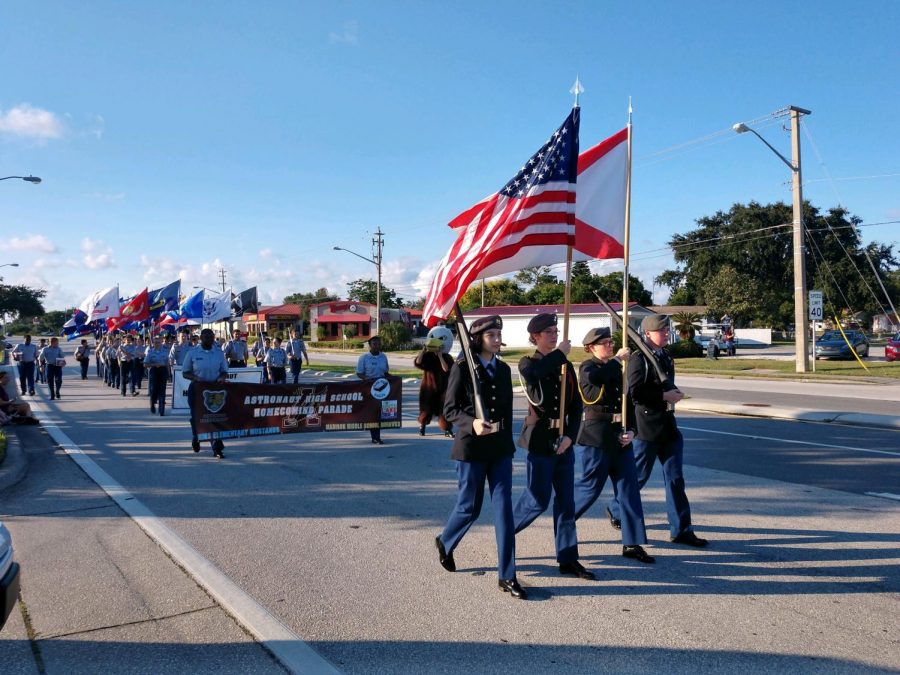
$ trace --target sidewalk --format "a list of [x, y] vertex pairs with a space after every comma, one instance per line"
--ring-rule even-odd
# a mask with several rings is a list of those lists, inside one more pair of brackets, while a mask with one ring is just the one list
[[[101, 672], [174, 673], [220, 672], [237, 673], [285, 673], [284, 669], [148, 537], [118, 506], [36, 427], [9, 430], [11, 454], [0, 471], [0, 517], [12, 533], [15, 555], [22, 568], [20, 601], [0, 634], [0, 670], [4, 673], [97, 673]], [[9, 483], [9, 461], [27, 463], [28, 479], [4, 490], [2, 482]]]

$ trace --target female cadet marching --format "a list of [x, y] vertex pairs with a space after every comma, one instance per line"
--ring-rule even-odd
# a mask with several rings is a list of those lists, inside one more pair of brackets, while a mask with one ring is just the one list
[[444, 417], [459, 429], [452, 446], [451, 458], [457, 460], [458, 488], [457, 502], [442, 533], [435, 538], [440, 564], [449, 572], [456, 570], [453, 552], [467, 531], [479, 516], [484, 496], [484, 485], [487, 480], [490, 491], [498, 552], [498, 587], [518, 599], [526, 599], [526, 593], [516, 579], [515, 542], [511, 493], [512, 473], [512, 457], [515, 451], [512, 435], [513, 399], [511, 372], [509, 366], [497, 358], [501, 345], [502, 319], [497, 315], [475, 320], [470, 327], [475, 374], [480, 383], [486, 421], [476, 417], [472, 382], [468, 365], [463, 357], [456, 361], [450, 372], [444, 408]]
[[623, 431], [621, 419], [622, 362], [628, 359], [631, 351], [625, 346], [616, 353], [609, 328], [594, 328], [587, 333], [583, 340], [584, 349], [591, 357], [581, 363], [579, 370], [579, 384], [584, 405], [584, 419], [577, 440], [576, 455], [580, 455], [579, 477], [575, 479], [575, 519], [580, 518], [594, 503], [600, 495], [608, 477], [612, 477], [615, 491], [622, 505], [621, 520], [610, 518], [612, 525], [622, 531], [623, 556], [648, 564], [656, 561], [641, 547], [647, 540], [635, 460], [631, 443], [634, 435], [632, 431]]
[[[518, 368], [529, 400], [529, 410], [524, 437], [528, 444], [526, 489], [514, 508], [515, 532], [523, 530], [547, 509], [554, 492], [553, 511], [556, 553], [560, 573], [590, 580], [596, 577], [579, 562], [574, 508], [574, 462], [573, 441], [578, 435], [583, 407], [572, 364], [566, 359], [571, 345], [566, 339], [557, 346], [558, 334], [556, 314], [541, 313], [532, 318], [527, 327], [531, 342], [537, 347], [535, 353], [520, 360]], [[566, 402], [564, 427], [560, 429], [560, 401], [563, 365], [566, 373]]]

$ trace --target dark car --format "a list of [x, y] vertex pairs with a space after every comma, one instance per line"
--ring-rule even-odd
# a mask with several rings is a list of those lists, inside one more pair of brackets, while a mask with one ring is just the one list
[[20, 587], [19, 576], [19, 565], [13, 561], [13, 552], [11, 535], [5, 526], [0, 522], [0, 628], [2, 628], [17, 602]]
[[894, 361], [900, 358], [900, 332], [890, 338], [885, 347], [885, 357], [887, 361]]
[[853, 349], [860, 358], [867, 357], [869, 353], [869, 341], [862, 332], [851, 330], [845, 330], [844, 335], [838, 330], [827, 331], [816, 341], [815, 358], [854, 358], [848, 342], [853, 346]]

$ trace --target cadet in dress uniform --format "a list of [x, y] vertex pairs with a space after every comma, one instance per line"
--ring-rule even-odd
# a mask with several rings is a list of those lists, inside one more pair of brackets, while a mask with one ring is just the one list
[[[359, 357], [356, 370], [359, 378], [363, 380], [374, 380], [379, 378], [386, 377], [389, 373], [389, 366], [387, 358], [385, 354], [381, 352], [381, 338], [377, 336], [373, 336], [368, 340], [369, 346], [369, 352], [364, 354]], [[385, 444], [381, 438], [381, 431], [380, 426], [370, 430], [371, 442], [380, 445]]]
[[631, 351], [624, 346], [616, 354], [609, 328], [596, 328], [589, 331], [583, 339], [584, 350], [592, 357], [581, 363], [579, 370], [579, 384], [584, 405], [584, 418], [576, 443], [576, 462], [579, 476], [575, 479], [575, 519], [580, 518], [594, 503], [600, 495], [608, 477], [612, 477], [615, 492], [622, 504], [622, 518], [619, 526], [622, 531], [623, 556], [645, 563], [655, 563], [654, 558], [646, 553], [641, 545], [647, 543], [645, 526], [632, 444], [633, 434], [631, 430], [623, 432], [621, 420], [622, 386], [622, 362], [628, 360]]
[[[531, 341], [536, 347], [535, 353], [520, 360], [518, 368], [529, 402], [528, 428], [527, 486], [514, 508], [515, 530], [518, 534], [547, 509], [554, 492], [553, 511], [556, 552], [560, 573], [591, 580], [596, 577], [579, 562], [574, 506], [574, 460], [573, 441], [578, 435], [583, 408], [573, 367], [566, 357], [572, 345], [566, 339], [557, 346], [558, 332], [556, 314], [541, 313], [532, 318], [527, 327]], [[563, 430], [559, 428], [561, 377], [563, 365], [566, 370], [566, 414]]]
[[293, 384], [297, 384], [302, 368], [303, 360], [304, 356], [308, 367], [309, 359], [306, 350], [305, 343], [301, 338], [301, 333], [297, 330], [292, 330], [292, 339], [288, 341], [286, 348], [286, 352], [290, 360], [290, 366], [293, 379]]
[[271, 382], [269, 371], [265, 362], [265, 357], [267, 350], [271, 348], [271, 339], [267, 337], [257, 340], [253, 349], [254, 358], [256, 362], [256, 366], [263, 368], [262, 379], [263, 383], [267, 384]]
[[135, 389], [141, 391], [144, 375], [144, 357], [147, 346], [147, 342], [143, 336], [139, 336], [135, 338], [134, 361], [132, 371], [132, 379]]
[[285, 351], [281, 346], [282, 342], [281, 339], [276, 337], [273, 346], [266, 349], [264, 360], [272, 384], [286, 384], [286, 373], [287, 355]]
[[[227, 382], [228, 368], [223, 351], [215, 343], [215, 333], [209, 328], [202, 330], [198, 347], [190, 350], [187, 354], [182, 365], [184, 378], [191, 382], [188, 388], [188, 400], [191, 412], [190, 420], [192, 435], [192, 448], [194, 452], [200, 452], [200, 444], [197, 438], [194, 411], [194, 382], [216, 382], [223, 383]], [[214, 455], [220, 459], [224, 458], [224, 443], [220, 438], [211, 442]]]
[[[668, 381], [663, 385], [655, 368], [641, 352], [629, 361], [627, 380], [629, 392], [634, 404], [637, 434], [633, 441], [639, 486], [643, 487], [649, 479], [657, 457], [662, 465], [671, 541], [696, 547], [707, 546], [707, 540], [697, 537], [692, 530], [690, 506], [686, 495], [683, 468], [683, 438], [675, 422], [674, 407], [685, 396], [676, 388], [674, 380], [674, 361], [664, 348], [669, 343], [668, 315], [650, 315], [643, 319], [641, 325], [644, 342], [653, 352]], [[620, 519], [622, 511], [618, 500], [614, 498], [609, 505], [611, 518]]]
[[133, 371], [136, 351], [136, 347], [133, 336], [127, 335], [123, 344], [118, 347], [116, 355], [119, 365], [120, 374], [121, 394], [124, 397], [129, 386], [132, 396], [136, 396], [137, 392], [134, 385]]
[[90, 361], [90, 349], [86, 339], [82, 339], [78, 348], [77, 348], [74, 356], [75, 360], [79, 362], [81, 378], [82, 380], [86, 380]]
[[228, 362], [229, 367], [246, 367], [249, 356], [247, 343], [242, 339], [240, 330], [234, 330], [232, 340], [228, 341], [224, 348], [224, 353]]
[[24, 343], [17, 344], [13, 350], [13, 358], [17, 365], [20, 381], [21, 391], [23, 396], [27, 394], [32, 396], [35, 394], [34, 385], [36, 363], [38, 359], [38, 348], [32, 343], [30, 334], [24, 334]]
[[63, 353], [59, 346], [59, 341], [57, 337], [52, 338], [49, 346], [45, 346], [41, 351], [39, 357], [40, 362], [44, 365], [46, 375], [45, 379], [49, 387], [51, 400], [60, 398], [60, 389], [62, 381], [62, 363], [64, 363]]
[[168, 374], [168, 360], [169, 352], [162, 343], [162, 337], [158, 335], [152, 338], [151, 345], [146, 349], [143, 363], [148, 372], [148, 387], [150, 399], [150, 408], [151, 414], [155, 414], [158, 405], [160, 416], [164, 416], [165, 404], [167, 392]]
[[110, 339], [105, 354], [106, 362], [108, 367], [109, 375], [108, 385], [113, 388], [118, 389], [120, 385], [121, 375], [121, 371], [118, 360], [118, 352], [121, 342], [119, 337]]
[[480, 383], [486, 420], [476, 419], [470, 372], [463, 356], [451, 367], [444, 407], [444, 416], [459, 429], [451, 450], [451, 458], [457, 461], [458, 489], [457, 502], [442, 533], [435, 539], [440, 564], [449, 572], [456, 570], [453, 552], [470, 527], [478, 519], [483, 501], [486, 479], [490, 490], [498, 553], [498, 584], [500, 589], [519, 599], [527, 598], [516, 577], [514, 528], [511, 493], [512, 473], [512, 459], [515, 449], [512, 434], [513, 400], [511, 373], [509, 366], [497, 358], [501, 345], [502, 318], [498, 316], [490, 316], [474, 321], [470, 329], [476, 376]]
[[182, 331], [179, 335], [179, 339], [178, 343], [172, 346], [169, 352], [169, 362], [170, 368], [182, 365], [187, 354], [194, 346], [191, 342], [191, 337], [189, 331]]
[[[46, 383], [46, 363], [38, 357], [37, 364], [36, 379], [38, 383]], [[47, 341], [44, 337], [39, 340], [38, 353], [42, 352], [47, 347]]]

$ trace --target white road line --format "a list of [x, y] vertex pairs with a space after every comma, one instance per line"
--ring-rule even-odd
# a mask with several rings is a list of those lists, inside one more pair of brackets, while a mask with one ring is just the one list
[[[52, 421], [45, 415], [40, 415], [43, 428], [92, 480], [96, 483], [155, 541], [184, 569], [228, 612], [287, 668], [294, 673], [329, 673], [336, 674], [341, 673], [290, 629], [238, 586], [211, 562], [202, 555], [93, 461]], [[39, 405], [32, 403], [34, 413], [44, 412]]]
[[868, 453], [886, 455], [900, 457], [900, 452], [895, 452], [872, 449], [811, 442], [761, 436], [752, 434], [745, 434], [690, 427], [685, 427], [679, 424], [679, 429], [715, 434], [735, 436], [760, 440], [774, 441], [792, 444], [806, 445], [829, 448], [850, 450]]
[[866, 495], [878, 497], [900, 501], [900, 495], [891, 493], [865, 492]]

